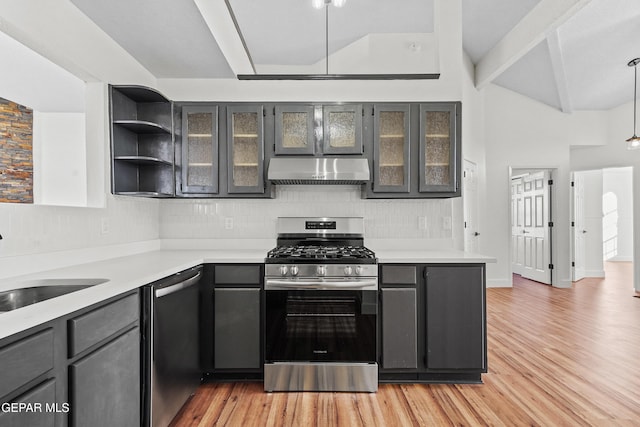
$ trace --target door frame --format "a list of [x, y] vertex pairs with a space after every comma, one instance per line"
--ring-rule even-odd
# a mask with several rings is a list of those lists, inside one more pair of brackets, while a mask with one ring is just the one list
[[[610, 169], [630, 168], [631, 172], [631, 197], [636, 197], [633, 189], [635, 182], [636, 167], [629, 165], [612, 165], [606, 166], [582, 169], [578, 169], [570, 171], [570, 218], [571, 224], [574, 224], [576, 215], [575, 196], [575, 187], [574, 185], [576, 173], [595, 171], [603, 171]], [[572, 262], [570, 271], [572, 282], [575, 282], [575, 267], [574, 263], [576, 255], [576, 232], [575, 227], [571, 226], [570, 231], [570, 258]], [[632, 260], [634, 276], [633, 282], [635, 291], [640, 294], [640, 282], [636, 278], [637, 273], [635, 255], [636, 251], [635, 238], [632, 243]], [[633, 234], [635, 236], [635, 219], [636, 214], [635, 210], [634, 201], [631, 201], [631, 211]]]
[[[509, 264], [510, 278], [513, 278], [513, 263], [511, 257], [513, 252], [512, 241], [512, 226], [511, 222], [512, 214], [512, 200], [511, 185], [512, 179], [520, 175], [526, 171], [529, 172], [549, 171], [549, 179], [555, 184], [549, 186], [548, 198], [549, 222], [555, 225], [554, 212], [553, 208], [556, 202], [556, 193], [558, 168], [550, 166], [509, 166], [508, 184], [509, 188], [507, 201], [508, 203], [509, 220], [506, 225], [508, 229], [508, 245], [510, 257]], [[554, 267], [557, 266], [556, 256], [554, 251], [556, 227], [552, 225], [549, 230], [549, 243], [547, 247], [549, 251], [549, 258], [550, 262]], [[550, 286], [555, 286], [557, 280], [553, 268], [550, 271]]]

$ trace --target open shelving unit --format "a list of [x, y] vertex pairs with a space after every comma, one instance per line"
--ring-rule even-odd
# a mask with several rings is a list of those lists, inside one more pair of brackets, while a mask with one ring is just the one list
[[131, 195], [160, 198], [173, 197], [175, 192], [174, 169], [174, 145], [172, 127], [172, 103], [158, 92], [149, 88], [138, 86], [110, 86], [111, 149], [112, 161], [112, 193], [118, 195]]

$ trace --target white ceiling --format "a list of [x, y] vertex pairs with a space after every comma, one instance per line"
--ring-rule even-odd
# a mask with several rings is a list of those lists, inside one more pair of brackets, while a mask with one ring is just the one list
[[[586, 5], [557, 27], [551, 25], [544, 29], [542, 40], [531, 44], [491, 80], [497, 84], [564, 111], [609, 109], [633, 99], [633, 71], [626, 65], [629, 60], [640, 56], [640, 0], [579, 0]], [[70, 0], [82, 11], [153, 74], [159, 78], [231, 78], [234, 73], [196, 4], [204, 0], [113, 0], [106, 2], [91, 0]], [[324, 57], [324, 11], [310, 8], [310, 0], [279, 0], [275, 1], [227, 0], [230, 6], [254, 64], [298, 65], [315, 62]], [[434, 0], [347, 0], [346, 6], [340, 9], [329, 7], [329, 46], [331, 53], [369, 33], [428, 33], [434, 30]], [[553, 9], [553, 0], [462, 0], [463, 47], [476, 65], [488, 57], [497, 43], [512, 36], [511, 30], [523, 20], [542, 8]]]
[[[277, 1], [229, 0], [231, 6], [252, 58], [255, 64], [299, 65], [310, 65], [325, 57], [325, 9], [315, 9], [310, 6], [310, 0], [281, 0]], [[330, 7], [326, 9], [329, 13], [329, 51], [333, 52], [371, 33], [433, 33], [433, 0], [347, 0], [347, 4], [342, 8]]]

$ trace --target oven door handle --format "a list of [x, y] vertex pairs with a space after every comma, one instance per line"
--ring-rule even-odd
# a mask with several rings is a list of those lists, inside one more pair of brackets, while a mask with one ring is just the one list
[[311, 280], [307, 279], [301, 280], [288, 280], [266, 279], [264, 289], [267, 290], [378, 290], [378, 283], [377, 279], [373, 278], [368, 280], [364, 279], [354, 280], [335, 280], [325, 279]]

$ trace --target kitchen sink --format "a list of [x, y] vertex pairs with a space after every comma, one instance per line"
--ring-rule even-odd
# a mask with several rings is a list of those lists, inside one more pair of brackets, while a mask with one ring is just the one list
[[107, 282], [109, 279], [93, 278], [75, 278], [71, 279], [41, 279], [29, 281], [21, 283], [24, 287], [0, 292], [0, 313], [10, 311], [43, 301]]

